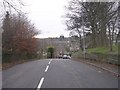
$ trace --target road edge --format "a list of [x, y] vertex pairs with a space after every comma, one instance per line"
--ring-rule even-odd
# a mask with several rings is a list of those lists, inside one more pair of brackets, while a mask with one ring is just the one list
[[80, 60], [76, 60], [72, 58], [71, 60], [79, 61], [85, 63], [96, 67], [109, 72], [113, 74], [118, 77], [120, 77], [120, 74], [113, 71], [100, 66], [98, 66], [94, 64], [87, 61]]

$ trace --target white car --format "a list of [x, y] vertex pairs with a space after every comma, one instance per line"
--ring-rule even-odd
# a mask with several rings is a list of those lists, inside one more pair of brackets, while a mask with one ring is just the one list
[[69, 60], [71, 57], [71, 56], [67, 56]]
[[63, 55], [63, 59], [70, 59], [71, 57], [67, 55]]

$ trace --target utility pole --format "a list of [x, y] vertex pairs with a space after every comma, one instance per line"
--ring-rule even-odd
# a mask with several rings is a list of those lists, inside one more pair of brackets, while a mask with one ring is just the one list
[[[85, 53], [86, 54], [85, 41], [85, 35], [84, 24], [83, 25], [83, 47], [84, 59], [85, 61], [85, 55], [86, 57]], [[82, 23], [85, 23], [83, 21], [82, 19]]]
[[[84, 27], [84, 23], [83, 14], [82, 16], [82, 25], [83, 29], [82, 27], [83, 31], [83, 47], [84, 59], [84, 61], [86, 56], [85, 53], [86, 55], [85, 43], [85, 32]], [[82, 2], [83, 4], [83, 1]]]

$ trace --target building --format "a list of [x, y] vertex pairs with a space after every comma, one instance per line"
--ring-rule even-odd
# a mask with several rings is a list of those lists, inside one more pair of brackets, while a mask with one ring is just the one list
[[48, 38], [38, 39], [39, 44], [38, 42], [40, 53], [46, 54], [44, 53], [48, 52], [46, 50], [48, 46], [53, 46], [55, 51], [54, 52], [54, 57], [56, 57], [61, 54], [62, 56], [65, 52], [66, 53], [70, 51], [70, 45], [69, 40], [70, 38], [62, 36], [58, 37], [60, 38]]

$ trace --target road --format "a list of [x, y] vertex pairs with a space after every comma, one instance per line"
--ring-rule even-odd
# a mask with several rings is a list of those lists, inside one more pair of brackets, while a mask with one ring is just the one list
[[71, 60], [61, 59], [48, 59], [46, 60], [41, 60], [33, 61], [17, 65], [9, 69], [5, 70], [2, 72], [3, 80], [3, 88], [118, 88], [118, 78], [107, 72], [93, 66], [91, 66], [87, 64]]
[[2, 89], [2, 70], [0, 68], [0, 90]]

